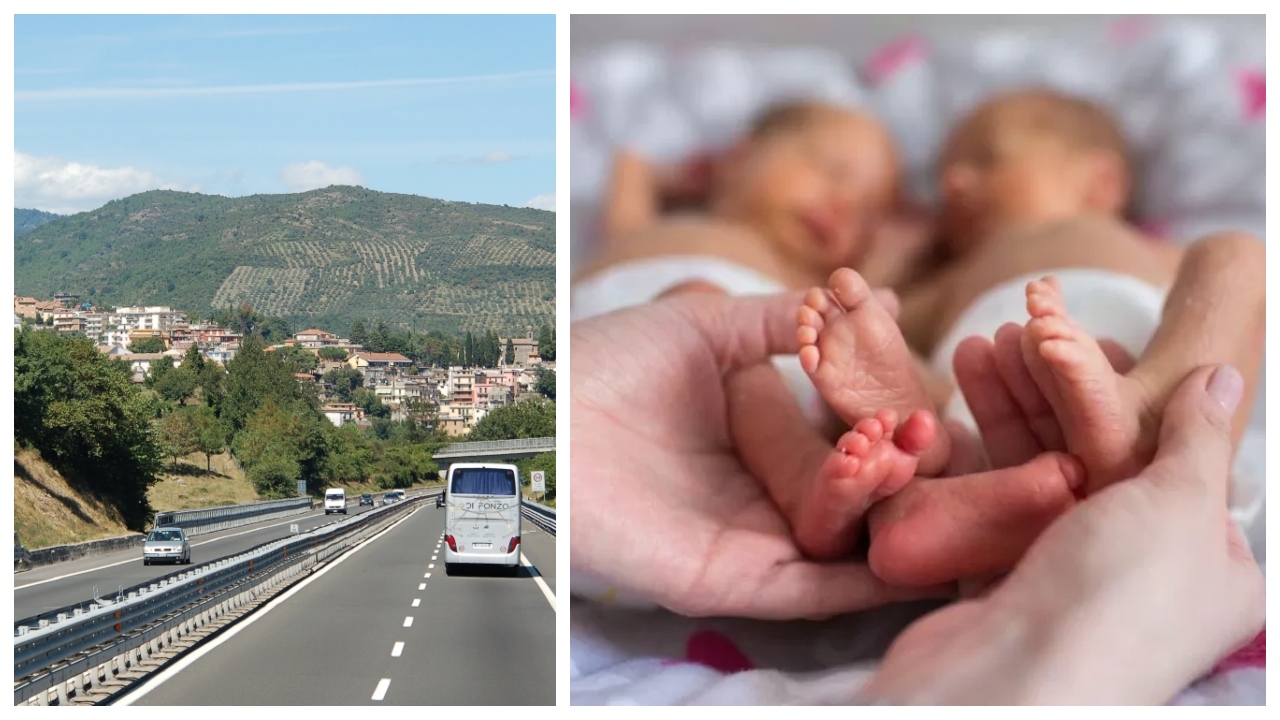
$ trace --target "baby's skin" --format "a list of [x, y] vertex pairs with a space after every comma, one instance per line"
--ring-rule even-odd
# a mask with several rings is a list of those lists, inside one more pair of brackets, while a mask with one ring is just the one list
[[859, 531], [863, 517], [872, 504], [901, 490], [915, 476], [939, 473], [949, 455], [950, 436], [941, 430], [912, 354], [890, 312], [856, 271], [841, 268], [832, 274], [827, 288], [811, 288], [798, 314], [799, 360], [829, 405], [853, 429], [843, 435], [801, 501], [799, 516], [794, 525], [798, 545], [811, 557], [831, 559], [849, 546], [850, 537]]

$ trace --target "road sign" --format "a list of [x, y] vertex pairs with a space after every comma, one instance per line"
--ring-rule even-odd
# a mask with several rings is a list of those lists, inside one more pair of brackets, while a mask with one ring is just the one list
[[536, 492], [545, 493], [545, 471], [531, 471], [531, 477], [532, 491]]
[[297, 480], [297, 495], [302, 496], [306, 495], [306, 480]]
[[290, 526], [290, 530], [291, 534], [298, 534], [299, 530], [299, 525], [297, 524], [291, 524]]

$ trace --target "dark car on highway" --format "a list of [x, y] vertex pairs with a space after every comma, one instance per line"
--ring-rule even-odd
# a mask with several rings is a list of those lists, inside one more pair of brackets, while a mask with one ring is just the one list
[[368, 505], [373, 506], [374, 502], [372, 494], [367, 493], [360, 495], [359, 506]]

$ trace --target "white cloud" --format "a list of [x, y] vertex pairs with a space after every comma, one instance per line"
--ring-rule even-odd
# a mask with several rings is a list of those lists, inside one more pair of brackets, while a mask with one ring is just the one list
[[15, 102], [46, 100], [139, 99], [254, 94], [273, 94], [322, 91], [493, 82], [534, 77], [554, 77], [555, 71], [550, 70], [471, 76], [332, 82], [293, 83], [225, 86], [198, 86], [155, 88], [124, 87], [120, 88], [76, 88], [14, 91]]
[[493, 164], [511, 161], [516, 159], [516, 157], [507, 152], [498, 150], [488, 153], [482, 156], [477, 156], [469, 157], [454, 155], [447, 156], [440, 158], [439, 162], [443, 164]]
[[556, 197], [555, 193], [537, 195], [526, 203], [526, 207], [556, 212]]
[[336, 185], [363, 185], [364, 177], [352, 167], [331, 167], [320, 161], [313, 160], [308, 162], [287, 165], [281, 170], [280, 177], [282, 181], [291, 191], [300, 192]]
[[167, 181], [149, 171], [129, 166], [114, 168], [104, 168], [51, 157], [38, 157], [15, 151], [15, 207], [32, 208], [60, 214], [70, 214], [95, 209], [109, 201], [140, 192], [157, 189], [171, 189], [192, 190], [199, 189]]

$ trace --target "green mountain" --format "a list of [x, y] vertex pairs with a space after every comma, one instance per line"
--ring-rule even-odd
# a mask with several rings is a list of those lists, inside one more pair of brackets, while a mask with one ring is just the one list
[[113, 201], [96, 210], [53, 220], [15, 239], [15, 292], [45, 298], [61, 290], [98, 305], [169, 305], [205, 317], [215, 310], [247, 303], [256, 311], [289, 319], [297, 328], [315, 326], [345, 335], [354, 319], [384, 318], [393, 328], [442, 331], [489, 330], [523, 333], [527, 325], [555, 324], [555, 214], [543, 210], [453, 202], [338, 185], [305, 193], [234, 198], [172, 191], [151, 191]]
[[32, 231], [44, 224], [64, 216], [33, 209], [27, 209], [15, 208], [15, 237], [23, 235]]

